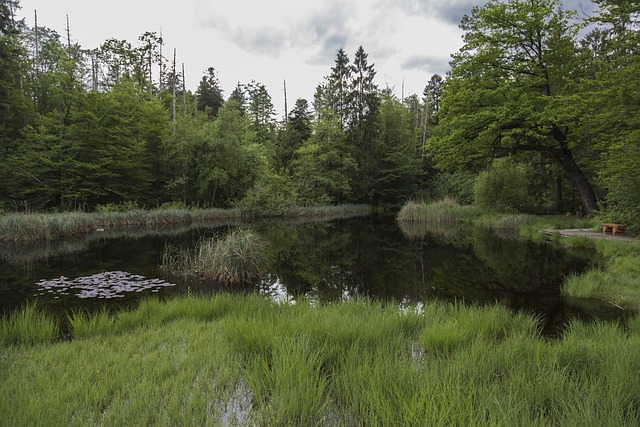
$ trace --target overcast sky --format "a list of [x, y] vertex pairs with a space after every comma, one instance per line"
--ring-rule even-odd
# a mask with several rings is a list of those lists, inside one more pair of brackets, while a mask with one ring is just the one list
[[[170, 58], [176, 47], [178, 64], [184, 63], [187, 87], [194, 91], [208, 66], [216, 68], [226, 99], [237, 82], [247, 83], [253, 80], [265, 84], [280, 117], [283, 110], [283, 80], [287, 81], [287, 93], [290, 107], [298, 97], [312, 101], [315, 88], [330, 71], [339, 48], [343, 48], [352, 60], [357, 47], [362, 45], [377, 73], [376, 82], [379, 87], [391, 86], [399, 97], [404, 79], [405, 95], [421, 92], [431, 76], [436, 73], [444, 75], [449, 68], [450, 55], [462, 46], [462, 33], [458, 27], [461, 17], [484, 0], [195, 0], [169, 1], [165, 0], [20, 0], [21, 13], [31, 27], [34, 22], [34, 9], [38, 14], [38, 23], [64, 34], [68, 14], [72, 39], [86, 49], [96, 48], [107, 38], [124, 39], [137, 46], [138, 36], [148, 31], [162, 33], [165, 44], [165, 57]], [[574, 7], [589, 0], [566, 0]]]

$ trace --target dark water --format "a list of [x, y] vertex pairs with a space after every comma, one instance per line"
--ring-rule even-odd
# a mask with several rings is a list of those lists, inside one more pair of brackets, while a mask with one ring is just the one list
[[[499, 235], [490, 230], [477, 227], [424, 229], [400, 226], [392, 218], [375, 216], [320, 222], [272, 221], [241, 225], [253, 228], [269, 242], [272, 253], [272, 264], [264, 281], [258, 285], [249, 285], [241, 291], [257, 291], [277, 299], [295, 299], [304, 296], [326, 302], [363, 296], [408, 303], [419, 303], [434, 299], [487, 305], [499, 301], [515, 310], [526, 310], [542, 317], [546, 331], [552, 331], [573, 317], [614, 319], [622, 314], [606, 304], [590, 300], [566, 299], [560, 295], [560, 286], [567, 275], [581, 272], [594, 263], [589, 253], [571, 252], [551, 244], [521, 241], [510, 235]], [[156, 294], [166, 298], [188, 292], [207, 294], [222, 291], [209, 284], [181, 283], [173, 278], [163, 276], [159, 268], [165, 246], [192, 248], [200, 238], [222, 235], [237, 224], [211, 224], [205, 227], [108, 234], [98, 233], [82, 239], [28, 246], [0, 245], [0, 312], [5, 313], [34, 300], [50, 311], [62, 314], [74, 310], [115, 309], [135, 305], [141, 298]]]

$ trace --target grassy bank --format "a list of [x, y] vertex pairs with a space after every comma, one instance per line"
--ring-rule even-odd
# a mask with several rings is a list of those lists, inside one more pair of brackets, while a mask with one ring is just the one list
[[232, 209], [196, 209], [192, 210], [180, 209], [159, 209], [157, 210], [133, 210], [125, 212], [99, 212], [93, 213], [77, 212], [55, 213], [7, 214], [0, 216], [0, 241], [24, 242], [38, 240], [50, 240], [92, 232], [97, 230], [106, 231], [132, 227], [141, 228], [152, 228], [174, 224], [181, 224], [202, 221], [227, 219], [241, 217], [239, 211]]
[[[539, 230], [584, 229], [595, 228], [594, 219], [569, 216], [540, 216], [521, 214], [502, 214], [480, 211], [472, 207], [463, 207], [450, 200], [428, 204], [409, 202], [403, 208], [397, 218], [404, 233], [410, 238], [419, 239], [427, 232], [450, 236], [455, 234], [455, 230], [450, 225], [461, 220], [500, 230], [513, 230], [516, 237], [538, 240], [549, 239], [548, 235], [542, 234]], [[602, 261], [602, 265], [581, 275], [568, 278], [561, 290], [567, 296], [581, 298], [595, 298], [606, 301], [616, 306], [636, 311], [640, 310], [640, 242], [632, 241], [606, 240], [581, 236], [562, 238], [559, 233], [551, 236], [552, 241], [571, 247], [582, 247], [594, 250]]]
[[146, 301], [136, 311], [90, 317], [75, 314], [72, 319], [73, 341], [5, 346], [0, 349], [0, 424], [9, 426], [68, 425], [407, 425], [638, 425], [640, 418], [640, 322], [637, 318], [626, 326], [573, 323], [559, 340], [549, 341], [538, 336], [536, 319], [511, 313], [502, 307], [478, 308], [430, 303], [420, 310], [410, 309], [402, 313], [393, 307], [370, 302], [351, 302], [319, 307], [304, 303], [282, 306], [256, 297], [219, 296], [209, 299], [186, 297], [168, 302]]
[[[573, 244], [591, 244], [605, 260], [604, 266], [593, 269], [579, 276], [570, 277], [566, 282], [562, 292], [569, 296], [587, 298], [599, 298], [617, 306], [638, 311], [640, 307], [640, 242], [596, 240], [587, 241], [574, 239]], [[566, 244], [572, 244], [572, 240], [568, 238]]]
[[[111, 231], [129, 228], [145, 228], [149, 229], [176, 224], [189, 224], [199, 222], [215, 220], [238, 219], [242, 218], [242, 212], [238, 209], [158, 209], [156, 210], [134, 210], [123, 212], [98, 212], [92, 213], [78, 212], [21, 214], [15, 213], [0, 215], [0, 242], [27, 242], [41, 240], [51, 240], [93, 232], [97, 230]], [[371, 213], [371, 207], [364, 205], [339, 205], [333, 206], [299, 207], [291, 208], [288, 217], [317, 218], [335, 218], [351, 216], [364, 215]]]

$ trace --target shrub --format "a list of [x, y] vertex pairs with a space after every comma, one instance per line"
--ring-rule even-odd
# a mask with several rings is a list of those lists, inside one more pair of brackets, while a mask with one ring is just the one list
[[530, 199], [528, 185], [527, 174], [524, 165], [516, 163], [509, 159], [504, 158], [494, 160], [491, 168], [479, 174], [474, 185], [474, 198], [476, 206], [487, 209], [492, 209], [501, 212], [521, 212], [525, 210]]
[[296, 201], [296, 195], [291, 186], [284, 177], [273, 175], [273, 176], [257, 182], [236, 205], [243, 215], [252, 217], [259, 216], [281, 216], [289, 214], [294, 206]]

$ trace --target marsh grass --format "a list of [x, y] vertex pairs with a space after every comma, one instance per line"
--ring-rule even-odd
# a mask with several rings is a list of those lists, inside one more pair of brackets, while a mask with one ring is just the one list
[[628, 309], [640, 310], [640, 242], [601, 240], [595, 239], [590, 243], [605, 260], [603, 266], [594, 268], [578, 276], [571, 276], [566, 280], [562, 290], [567, 296], [583, 298], [597, 298], [608, 302], [616, 306]]
[[500, 307], [469, 307], [458, 304], [427, 303], [421, 310], [404, 309], [369, 301], [356, 301], [320, 306], [302, 300], [296, 304], [276, 304], [260, 298], [222, 295], [209, 298], [184, 297], [166, 302], [151, 299], [129, 314], [96, 314], [97, 322], [79, 314], [76, 319], [85, 325], [73, 330], [84, 338], [38, 346], [23, 345], [0, 348], [0, 424], [5, 425], [311, 425], [370, 425], [374, 426], [453, 425], [597, 425], [635, 426], [640, 422], [640, 337], [637, 317], [626, 326], [597, 322], [590, 324], [572, 322], [561, 337], [552, 341], [538, 336], [536, 319]]
[[247, 283], [260, 279], [264, 268], [268, 260], [267, 243], [254, 231], [247, 229], [235, 229], [226, 235], [218, 238], [203, 239], [197, 243], [194, 251], [181, 251], [177, 253], [171, 248], [165, 248], [162, 258], [162, 269], [169, 273], [189, 278], [193, 278], [226, 286]]
[[[95, 213], [77, 212], [51, 213], [36, 213], [22, 214], [18, 213], [0, 214], [0, 241], [9, 242], [27, 242], [41, 240], [52, 240], [89, 233], [98, 230], [112, 231], [130, 228], [143, 228], [150, 229], [177, 224], [191, 224], [219, 220], [239, 220], [243, 217], [240, 209], [188, 209], [170, 208], [149, 210], [136, 209], [123, 211], [105, 209]], [[371, 208], [366, 205], [344, 204], [346, 205], [307, 207], [293, 207], [286, 216], [290, 217], [311, 218], [335, 218], [367, 215], [371, 213]]]
[[106, 230], [121, 229], [129, 227], [155, 227], [173, 224], [188, 223], [218, 219], [240, 218], [240, 212], [235, 209], [160, 209], [156, 210], [140, 210], [87, 213], [83, 212], [12, 214], [0, 215], [0, 241], [25, 242], [39, 240], [50, 240], [87, 233], [99, 229]]
[[412, 201], [405, 204], [397, 215], [397, 221], [423, 222], [435, 224], [451, 224], [459, 220], [471, 220], [480, 216], [482, 211], [474, 206], [462, 206], [452, 199], [446, 198], [438, 202], [427, 203]]
[[4, 318], [0, 319], [0, 344], [5, 345], [16, 345], [23, 344], [30, 345], [49, 342], [57, 338], [59, 334], [59, 324], [56, 320], [40, 310], [36, 304], [28, 304], [22, 308], [15, 311]]

